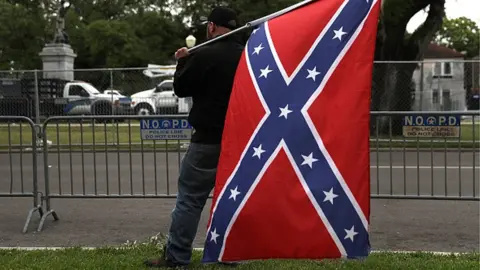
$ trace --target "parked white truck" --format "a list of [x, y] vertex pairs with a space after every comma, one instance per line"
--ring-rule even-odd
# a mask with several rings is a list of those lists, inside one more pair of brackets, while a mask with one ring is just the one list
[[135, 94], [131, 96], [132, 102], [132, 107], [135, 114], [140, 115], [167, 114], [175, 114], [179, 112], [178, 107], [178, 97], [174, 94], [173, 87], [173, 80], [164, 80], [153, 89], [146, 90]]
[[159, 83], [155, 88], [139, 92], [131, 96], [133, 112], [138, 115], [170, 114], [184, 113], [188, 113], [190, 106], [188, 101], [189, 99], [177, 97], [174, 93], [173, 86], [173, 81], [171, 78], [175, 71], [175, 65], [155, 65], [149, 64], [147, 69], [143, 72], [145, 76], [152, 78], [169, 78]]
[[63, 114], [68, 115], [120, 115], [131, 114], [131, 99], [122, 95], [116, 95], [112, 94], [100, 93], [94, 86], [89, 83], [81, 81], [73, 81], [65, 84], [63, 91], [62, 96], [55, 99], [54, 102], [56, 106], [62, 106]]

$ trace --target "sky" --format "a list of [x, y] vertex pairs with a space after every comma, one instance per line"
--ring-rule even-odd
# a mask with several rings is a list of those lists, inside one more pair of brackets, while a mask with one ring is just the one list
[[[480, 0], [446, 0], [445, 10], [447, 18], [456, 18], [464, 16], [476, 22], [480, 28]], [[427, 15], [425, 12], [421, 11], [412, 18], [407, 26], [407, 31], [411, 33], [422, 23], [423, 23]]]
[[[445, 10], [447, 18], [456, 18], [464, 16], [476, 22], [480, 28], [480, 0], [446, 0]], [[420, 11], [412, 18], [407, 26], [407, 31], [411, 33], [422, 23], [423, 23], [428, 14], [424, 11]], [[174, 14], [178, 13], [178, 11], [170, 10]], [[172, 2], [176, 0], [168, 0]]]

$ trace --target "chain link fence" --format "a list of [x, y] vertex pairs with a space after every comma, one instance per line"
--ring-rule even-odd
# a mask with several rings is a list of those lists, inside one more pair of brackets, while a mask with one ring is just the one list
[[[173, 92], [173, 77], [157, 77], [147, 76], [147, 68], [124, 68], [122, 69], [92, 69], [65, 71], [38, 71], [34, 70], [16, 71], [0, 71], [0, 116], [25, 116], [39, 124], [49, 117], [56, 116], [100, 115], [136, 115], [187, 114], [192, 106], [192, 98], [179, 98]], [[371, 103], [371, 111], [463, 111], [479, 109], [479, 72], [480, 60], [457, 60], [434, 61], [428, 60], [418, 62], [375, 62], [373, 72]], [[372, 124], [372, 132], [380, 129], [379, 135], [391, 132], [387, 128], [392, 128], [391, 133], [399, 135], [401, 128], [401, 120], [394, 118], [391, 124], [382, 119]]]
[[56, 116], [103, 115], [142, 115], [179, 114], [188, 113], [192, 103], [190, 98], [180, 98], [175, 95], [173, 89], [173, 81], [171, 77], [157, 78], [152, 78], [144, 75], [145, 68], [132, 68], [130, 69], [102, 69], [63, 71], [33, 71], [29, 70], [23, 71], [0, 71], [0, 116], [25, 116], [39, 124], [49, 117]]
[[[430, 112], [434, 111], [457, 112], [472, 110], [479, 110], [479, 70], [480, 60], [452, 60], [437, 61], [427, 60], [419, 62], [375, 62], [373, 71], [371, 111], [391, 112], [396, 111], [421, 111]], [[372, 119], [372, 132], [381, 136], [400, 135], [402, 128], [401, 116], [396, 117]], [[463, 116], [462, 121], [472, 122], [472, 116]]]
[[480, 60], [425, 61], [419, 62], [375, 62], [374, 66], [372, 88], [372, 111], [453, 111], [478, 110], [479, 79], [480, 75], [479, 68], [480, 64]]

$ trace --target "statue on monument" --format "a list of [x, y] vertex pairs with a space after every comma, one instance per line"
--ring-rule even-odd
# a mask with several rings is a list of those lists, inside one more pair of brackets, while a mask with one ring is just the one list
[[65, 6], [66, 0], [61, 0], [60, 3], [57, 13], [56, 24], [55, 35], [53, 41], [53, 43], [59, 44], [69, 44], [69, 38], [65, 30], [65, 16], [67, 12], [70, 8], [71, 7], [71, 3], [69, 2], [67, 6]]

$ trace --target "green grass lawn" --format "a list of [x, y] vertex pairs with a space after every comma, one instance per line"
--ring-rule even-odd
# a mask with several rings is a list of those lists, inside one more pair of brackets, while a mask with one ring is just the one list
[[[130, 145], [135, 149], [139, 149], [143, 147], [148, 149], [155, 148], [161, 149], [170, 148], [177, 148], [186, 141], [173, 140], [171, 141], [165, 141], [141, 140], [140, 127], [132, 124], [131, 126], [119, 124], [96, 124], [92, 127], [90, 124], [78, 125], [58, 125], [53, 124], [47, 127], [47, 139], [52, 142], [52, 147], [55, 148], [59, 144], [61, 148], [66, 149], [79, 149], [81, 145], [86, 150], [95, 148], [100, 151], [106, 148], [110, 150], [122, 149], [129, 149]], [[17, 147], [21, 145], [26, 146], [31, 145], [32, 140], [31, 127], [26, 125], [11, 125], [10, 127], [6, 126], [0, 126], [0, 149], [6, 149], [9, 145], [13, 145]]]
[[[140, 128], [138, 125], [116, 124], [96, 124], [92, 127], [90, 123], [86, 123], [81, 126], [74, 124], [70, 126], [63, 124], [57, 125], [53, 123], [47, 127], [47, 139], [52, 142], [52, 148], [59, 144], [61, 148], [66, 149], [72, 148], [79, 149], [81, 145], [85, 150], [92, 149], [94, 142], [96, 150], [100, 151], [105, 149], [114, 150], [118, 148], [123, 149], [129, 149], [131, 144], [134, 149], [144, 148], [149, 149], [154, 147], [158, 149], [173, 148], [175, 149], [188, 141], [156, 141], [148, 140], [142, 141], [140, 133]], [[379, 147], [382, 148], [388, 147], [399, 148], [405, 147], [410, 148], [442, 148], [446, 147], [451, 148], [455, 148], [460, 147], [465, 148], [480, 147], [480, 125], [476, 125], [474, 130], [472, 125], [461, 125], [461, 138], [446, 138], [447, 142], [441, 138], [420, 138], [418, 143], [415, 138], [410, 138], [396, 137], [391, 139], [395, 141], [390, 142], [388, 137], [381, 137], [379, 142], [376, 137], [372, 136], [371, 148]], [[17, 124], [13, 125], [0, 125], [0, 149], [8, 149], [8, 145], [28, 147], [32, 140], [31, 127], [24, 124], [22, 125]], [[432, 140], [441, 140], [441, 142], [432, 142]], [[475, 137], [476, 143], [472, 143]]]
[[[0, 251], [0, 269], [47, 269], [64, 270], [79, 269], [85, 270], [94, 269], [102, 270], [111, 269], [148, 269], [141, 264], [148, 258], [157, 257], [160, 253], [160, 248], [149, 244], [119, 249], [108, 248], [89, 250], [74, 248], [62, 250], [44, 250], [30, 251], [8, 250]], [[373, 253], [364, 261], [328, 260], [319, 261], [307, 260], [269, 260], [244, 263], [233, 269], [273, 269], [277, 270], [282, 269], [378, 269], [386, 270], [435, 269], [450, 269], [461, 270], [474, 269], [478, 270], [480, 266], [478, 252], [464, 255], [450, 255], [446, 256], [423, 253], [412, 253], [408, 254], [394, 253]], [[202, 253], [196, 250], [193, 255], [193, 262], [189, 269], [231, 269], [233, 268], [216, 265], [204, 265], [200, 264]]]

